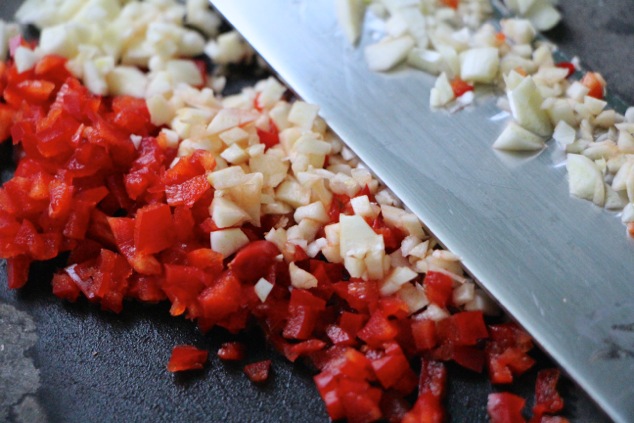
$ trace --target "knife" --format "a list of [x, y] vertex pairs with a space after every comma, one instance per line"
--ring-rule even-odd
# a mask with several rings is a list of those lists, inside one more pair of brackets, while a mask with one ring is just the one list
[[453, 113], [429, 110], [428, 101], [434, 77], [407, 68], [383, 75], [368, 70], [362, 54], [363, 46], [372, 41], [367, 30], [357, 48], [350, 46], [337, 24], [333, 1], [285, 0], [210, 0], [216, 8], [232, 24], [302, 99], [320, 106], [320, 115], [361, 159], [422, 221], [445, 247], [459, 255], [470, 273], [534, 338], [537, 343], [617, 422], [634, 422], [634, 258], [634, 246], [618, 216], [569, 195], [565, 169], [554, 141], [538, 155], [528, 156], [498, 152], [490, 147], [506, 122], [495, 117], [499, 112], [494, 95], [478, 98], [476, 107]]

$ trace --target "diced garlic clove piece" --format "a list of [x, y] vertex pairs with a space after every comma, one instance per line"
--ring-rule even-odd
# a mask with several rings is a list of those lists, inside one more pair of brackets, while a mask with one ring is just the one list
[[220, 228], [226, 228], [240, 225], [246, 222], [250, 219], [249, 215], [241, 208], [229, 199], [224, 197], [217, 197], [213, 199], [210, 208], [210, 214], [216, 226]]
[[442, 72], [446, 72], [448, 67], [442, 55], [436, 51], [424, 49], [416, 47], [416, 48], [411, 49], [407, 57], [407, 64], [424, 71], [433, 75], [437, 75]]
[[534, 27], [539, 31], [547, 31], [555, 27], [561, 19], [561, 15], [557, 9], [547, 0], [535, 0], [534, 3], [526, 13], [525, 17], [530, 20]]
[[482, 311], [486, 315], [491, 316], [495, 316], [500, 315], [501, 311], [499, 307], [483, 290], [479, 289], [475, 289], [474, 296], [473, 300], [465, 304], [464, 309], [467, 311]]
[[468, 49], [460, 54], [460, 59], [461, 79], [469, 82], [492, 83], [496, 78], [498, 74], [500, 61], [499, 60], [499, 53], [497, 48], [489, 47]]
[[415, 279], [418, 275], [417, 273], [407, 267], [394, 267], [391, 271], [383, 280], [381, 284], [380, 290], [381, 296], [388, 296], [393, 294], [400, 290], [403, 285]]
[[139, 98], [144, 98], [148, 81], [146, 74], [137, 68], [130, 66], [117, 66], [112, 71], [107, 74], [106, 78], [109, 94], [114, 96], [127, 95]]
[[311, 104], [301, 101], [296, 101], [292, 105], [288, 115], [288, 121], [302, 129], [309, 130], [311, 129], [316, 118], [319, 110], [319, 106]]
[[628, 199], [626, 191], [615, 191], [611, 186], [606, 184], [606, 195], [605, 208], [609, 210], [622, 210], [628, 203]]
[[289, 265], [289, 272], [291, 281], [291, 285], [295, 288], [300, 289], [309, 289], [314, 288], [318, 286], [318, 282], [317, 278], [310, 273], [300, 268], [292, 261]]
[[396, 38], [384, 40], [378, 43], [369, 45], [365, 49], [365, 55], [366, 61], [370, 70], [379, 72], [388, 71], [406, 59], [410, 51], [415, 45], [414, 39], [408, 35]]
[[228, 197], [239, 207], [247, 213], [249, 222], [258, 227], [260, 226], [262, 192], [263, 182], [263, 175], [259, 172], [246, 175], [242, 183], [224, 189], [224, 195]]
[[296, 209], [293, 217], [296, 222], [300, 222], [305, 219], [310, 219], [314, 221], [322, 223], [326, 223], [330, 222], [330, 218], [324, 206], [321, 202], [317, 201], [312, 203], [305, 206], [301, 206]]
[[563, 120], [556, 125], [553, 135], [553, 139], [563, 148], [567, 145], [571, 144], [575, 141], [576, 137], [576, 130]]
[[374, 231], [362, 217], [354, 215], [350, 216], [346, 215], [340, 215], [340, 232], [339, 236], [340, 246], [340, 252], [343, 257], [351, 256], [363, 258], [368, 251], [379, 251], [384, 252], [385, 248], [382, 236], [375, 233]]
[[277, 199], [286, 203], [295, 208], [309, 204], [311, 195], [310, 189], [303, 186], [296, 181], [291, 179], [285, 179], [276, 189], [275, 193]]
[[459, 307], [464, 305], [475, 299], [475, 285], [470, 282], [466, 282], [459, 285], [453, 290], [452, 295], [452, 300], [453, 304]]
[[361, 34], [363, 17], [365, 10], [365, 2], [362, 0], [335, 0], [335, 9], [340, 29], [341, 27], [349, 43], [353, 45], [356, 44]]
[[232, 228], [230, 229], [224, 229], [211, 232], [210, 237], [211, 249], [222, 254], [225, 259], [250, 242], [249, 239], [240, 228]]
[[274, 286], [274, 285], [264, 278], [260, 278], [254, 286], [254, 290], [257, 296], [263, 304], [268, 297]]
[[430, 95], [430, 106], [433, 108], [443, 107], [453, 100], [455, 97], [453, 89], [447, 77], [447, 73], [442, 72], [436, 80], [434, 86], [431, 90]]
[[605, 185], [602, 174], [596, 164], [591, 160], [583, 155], [573, 154], [568, 154], [566, 164], [569, 180], [569, 192], [576, 197], [589, 200], [602, 207], [605, 202]]
[[209, 173], [207, 177], [211, 185], [217, 190], [225, 189], [244, 183], [246, 175], [241, 167], [237, 166], [232, 166]]
[[512, 114], [518, 124], [528, 130], [538, 135], [545, 137], [551, 137], [553, 129], [548, 114], [541, 107], [544, 100], [531, 77], [525, 77], [521, 83], [507, 93]]
[[397, 294], [402, 301], [407, 305], [410, 314], [416, 313], [421, 310], [429, 304], [429, 300], [427, 298], [425, 294], [424, 289], [420, 284], [416, 283], [414, 284], [408, 283], [403, 285]]
[[541, 137], [525, 129], [511, 120], [506, 127], [494, 143], [493, 147], [500, 150], [513, 151], [534, 151], [541, 150], [544, 146], [544, 139]]

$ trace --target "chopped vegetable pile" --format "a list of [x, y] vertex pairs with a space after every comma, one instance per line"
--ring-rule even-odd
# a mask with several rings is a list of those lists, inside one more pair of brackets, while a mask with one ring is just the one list
[[567, 155], [566, 166], [568, 172], [570, 193], [612, 211], [622, 212], [621, 219], [628, 228], [628, 233], [634, 237], [634, 174], [632, 170], [632, 154], [634, 146], [634, 108], [630, 108], [622, 115], [609, 108], [605, 99], [606, 83], [598, 72], [582, 72], [577, 59], [570, 62], [557, 61], [556, 47], [537, 36], [537, 31], [550, 29], [560, 21], [560, 15], [550, 0], [504, 1], [510, 12], [524, 16], [519, 18], [506, 15], [498, 21], [493, 21], [491, 1], [485, 0], [437, 1], [418, 0], [408, 1], [375, 0], [368, 2], [353, 0], [338, 0], [338, 17], [344, 32], [352, 43], [358, 42], [365, 11], [373, 18], [372, 29], [380, 40], [365, 47], [365, 57], [370, 70], [389, 71], [404, 63], [438, 77], [430, 93], [430, 106], [434, 108], [447, 107], [454, 111], [476, 103], [478, 87], [488, 85], [506, 92], [498, 100], [498, 105], [509, 117], [507, 125], [493, 144], [494, 148], [507, 151], [542, 151], [551, 137]]
[[[106, 310], [120, 312], [128, 299], [151, 303], [169, 301], [171, 314], [195, 321], [203, 332], [218, 326], [236, 334], [256, 322], [273, 345], [290, 361], [303, 360], [316, 369], [315, 383], [331, 418], [353, 421], [443, 421], [447, 361], [474, 372], [487, 372], [492, 383], [504, 387], [533, 366], [531, 338], [514, 323], [495, 323], [486, 316], [499, 314], [496, 306], [465, 274], [458, 257], [442, 248], [340, 141], [318, 116], [318, 106], [292, 100], [285, 87], [271, 77], [233, 96], [220, 97], [223, 77], [208, 74], [200, 59], [186, 59], [206, 52], [218, 66], [252, 57], [252, 52], [234, 31], [217, 35], [220, 21], [205, 1], [189, 0], [185, 6], [168, 0], [69, 2], [67, 9], [56, 9], [51, 1], [26, 1], [17, 18], [42, 28], [40, 43], [24, 41], [13, 25], [0, 23], [0, 28], [0, 108], [0, 139], [12, 139], [18, 160], [14, 176], [0, 188], [0, 254], [7, 262], [9, 287], [20, 288], [28, 281], [30, 263], [67, 255], [67, 264], [52, 277], [53, 294], [73, 302], [82, 296]], [[559, 421], [563, 403], [556, 390], [559, 372], [549, 369], [539, 373], [531, 422]], [[524, 421], [524, 399], [502, 392], [490, 394], [487, 409], [493, 422]], [[208, 354], [192, 346], [176, 346], [167, 366], [173, 372], [203, 368]], [[243, 372], [255, 383], [268, 379], [270, 360], [247, 364]], [[240, 361], [249, 355], [241, 344], [230, 341], [217, 352], [220, 359]], [[473, 90], [472, 81], [460, 77], [449, 82], [452, 95], [461, 96]], [[516, 73], [517, 89], [533, 82]], [[587, 106], [598, 111], [598, 102]]]

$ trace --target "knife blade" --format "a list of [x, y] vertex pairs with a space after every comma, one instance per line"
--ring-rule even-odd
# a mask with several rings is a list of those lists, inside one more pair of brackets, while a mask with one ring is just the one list
[[476, 107], [453, 114], [429, 109], [428, 100], [434, 77], [406, 68], [382, 75], [368, 70], [361, 51], [373, 36], [367, 30], [358, 49], [349, 45], [337, 25], [333, 1], [318, 2], [303, 0], [211, 0], [211, 2], [303, 100], [320, 105], [320, 115], [361, 159], [424, 223], [445, 247], [459, 255], [470, 273], [534, 338], [539, 345], [617, 422], [634, 421], [634, 385], [630, 384], [634, 368], [634, 283], [634, 242], [628, 238], [618, 216], [569, 196], [562, 156], [552, 141], [540, 154], [529, 156], [496, 152], [490, 146], [506, 123], [498, 118], [494, 95], [479, 97]]

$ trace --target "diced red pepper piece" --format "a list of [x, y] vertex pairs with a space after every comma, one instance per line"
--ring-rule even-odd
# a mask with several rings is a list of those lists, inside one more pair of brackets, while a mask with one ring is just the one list
[[171, 246], [175, 239], [174, 225], [170, 207], [165, 204], [152, 204], [139, 209], [135, 220], [134, 237], [134, 242], [136, 251], [142, 254], [153, 254], [161, 251]]
[[264, 382], [268, 379], [271, 366], [271, 360], [265, 360], [253, 363], [244, 366], [244, 371], [247, 376], [252, 382], [256, 383], [260, 383]]
[[347, 419], [347, 421], [360, 423], [365, 422], [372, 422], [381, 418], [382, 414], [379, 405], [381, 391], [376, 388], [366, 387], [363, 385], [355, 389], [350, 389], [344, 386], [339, 389], [343, 394], [343, 405]]
[[128, 261], [137, 272], [144, 275], [155, 275], [162, 273], [162, 266], [153, 256], [149, 255], [139, 254], [136, 250], [134, 243], [135, 220], [131, 218], [125, 218], [107, 218], [108, 223], [113, 234], [119, 251], [126, 257]]
[[484, 350], [469, 346], [452, 346], [452, 359], [457, 363], [466, 368], [478, 373], [482, 372], [486, 361], [486, 358]]
[[354, 310], [361, 312], [367, 312], [376, 309], [380, 296], [378, 284], [374, 281], [367, 281], [353, 280], [355, 281], [343, 282], [339, 282], [332, 285], [336, 293], [348, 303]]
[[294, 344], [285, 350], [285, 355], [288, 360], [294, 362], [298, 357], [303, 356], [309, 355], [321, 350], [326, 346], [325, 342], [319, 339], [308, 339], [308, 340]]
[[72, 77], [66, 67], [67, 59], [63, 57], [54, 55], [47, 55], [38, 61], [34, 69], [35, 75], [41, 78], [55, 83], [56, 85], [61, 86], [67, 78]]
[[451, 297], [453, 290], [453, 281], [450, 276], [440, 272], [433, 271], [429, 271], [425, 276], [423, 283], [425, 293], [429, 301], [441, 307], [446, 307]]
[[172, 264], [164, 264], [164, 280], [161, 287], [171, 302], [172, 306], [169, 312], [173, 315], [180, 315], [186, 311], [184, 310], [198, 307], [199, 297], [207, 285], [207, 276], [204, 271], [192, 266], [188, 266]]
[[21, 82], [16, 85], [16, 88], [21, 95], [23, 101], [26, 101], [32, 104], [42, 103], [49, 99], [49, 98], [55, 89], [55, 84], [48, 81], [35, 79], [37, 80], [26, 80]]
[[263, 240], [250, 243], [237, 252], [233, 260], [229, 263], [229, 267], [238, 279], [245, 283], [256, 283], [261, 277], [265, 277], [269, 273], [271, 266], [275, 263], [275, 259], [280, 252], [276, 245], [268, 241]]
[[459, 4], [459, 0], [442, 0], [442, 3], [448, 7], [452, 8], [453, 9], [457, 9]]
[[441, 423], [445, 421], [445, 413], [441, 402], [430, 393], [427, 392], [419, 395], [413, 408], [406, 414], [402, 420], [402, 423], [418, 423], [422, 422], [429, 423]]
[[489, 328], [490, 339], [487, 343], [486, 350], [490, 378], [493, 383], [511, 383], [513, 379], [513, 375], [518, 375], [528, 370], [536, 361], [526, 354], [533, 346], [530, 336], [514, 323], [506, 323], [497, 325], [490, 325]]
[[576, 72], [576, 68], [574, 64], [570, 62], [561, 62], [556, 64], [556, 67], [562, 68], [567, 70], [568, 72], [567, 77], [571, 76]]
[[199, 349], [193, 346], [187, 345], [180, 345], [173, 348], [171, 356], [167, 365], [167, 370], [171, 372], [176, 372], [192, 370], [199, 370], [203, 368], [208, 358], [208, 351]]
[[525, 404], [525, 400], [522, 398], [513, 394], [505, 392], [498, 393], [492, 393], [488, 395], [487, 411], [492, 423], [525, 423], [526, 421], [522, 414], [522, 410]]
[[200, 248], [187, 252], [187, 260], [191, 265], [207, 271], [213, 276], [218, 275], [221, 273], [224, 267], [223, 262], [223, 255], [208, 248]]
[[113, 98], [112, 105], [114, 115], [114, 124], [128, 132], [139, 136], [147, 136], [153, 128], [148, 110], [144, 99], [136, 98], [129, 96], [117, 96]]
[[533, 417], [531, 422], [540, 422], [544, 414], [555, 414], [560, 412], [564, 406], [564, 402], [557, 390], [557, 385], [560, 375], [559, 369], [545, 369], [538, 372], [535, 388], [535, 404], [533, 408]]
[[461, 346], [471, 346], [476, 345], [479, 340], [488, 338], [488, 332], [484, 320], [483, 315], [481, 311], [464, 311], [452, 315], [438, 322], [438, 332], [439, 336], [454, 345]]
[[428, 319], [418, 320], [413, 319], [411, 322], [412, 333], [416, 347], [418, 351], [425, 351], [434, 348], [438, 342], [436, 331], [436, 323], [433, 321]]
[[312, 294], [310, 291], [302, 289], [293, 289], [291, 293], [289, 304], [289, 308], [292, 309], [298, 307], [304, 307], [313, 309], [317, 311], [322, 311], [326, 309], [326, 301]]
[[0, 104], [0, 142], [7, 140], [11, 134], [11, 126], [12, 128], [15, 113], [14, 109], [8, 105], [4, 104]]
[[601, 75], [595, 72], [587, 72], [582, 79], [581, 83], [589, 89], [588, 96], [593, 97], [599, 99], [603, 99], [604, 95], [605, 87], [605, 82]]
[[304, 340], [312, 337], [318, 319], [319, 313], [318, 311], [310, 307], [298, 306], [300, 307], [294, 307], [289, 310], [289, 319], [283, 331], [284, 338]]
[[355, 338], [339, 326], [335, 325], [329, 325], [326, 329], [326, 333], [331, 342], [336, 345], [349, 346], [356, 344]]
[[184, 205], [190, 208], [212, 188], [204, 175], [198, 175], [179, 184], [167, 185], [165, 188], [165, 194], [167, 199], [167, 203], [171, 206], [175, 206]]
[[357, 336], [364, 341], [371, 347], [380, 347], [385, 342], [394, 339], [398, 333], [397, 329], [379, 310], [371, 315], [369, 320]]
[[53, 294], [59, 298], [65, 299], [72, 302], [76, 301], [82, 291], [79, 288], [68, 274], [64, 273], [57, 273], [53, 276], [52, 283], [52, 290]]
[[368, 319], [366, 315], [343, 311], [339, 319], [339, 323], [342, 329], [348, 333], [354, 336], [358, 333], [365, 324]]
[[32, 260], [25, 255], [19, 255], [17, 256], [6, 259], [8, 287], [11, 289], [15, 289], [20, 288], [25, 285], [28, 279], [30, 265]]
[[161, 288], [162, 282], [160, 278], [156, 276], [151, 276], [134, 274], [129, 280], [128, 296], [132, 297], [144, 302], [155, 303], [166, 299], [167, 297]]
[[223, 360], [228, 361], [239, 361], [245, 358], [246, 349], [243, 343], [233, 341], [235, 342], [227, 342], [222, 344], [217, 353], [218, 357]]
[[455, 78], [450, 82], [454, 95], [456, 98], [461, 96], [467, 92], [472, 91], [474, 90], [474, 86], [459, 78]]
[[[397, 228], [392, 228], [387, 226], [384, 221], [381, 215], [379, 215], [371, 222], [371, 226], [375, 233], [382, 235], [384, 240], [384, 244], [386, 248], [386, 251], [390, 252], [395, 250], [399, 248], [403, 239], [405, 238], [405, 234]], [[367, 189], [367, 187], [363, 189]]]
[[279, 144], [280, 140], [279, 139], [279, 131], [273, 120], [269, 120], [269, 130], [264, 130], [257, 127], [257, 134], [259, 139], [261, 143], [265, 145], [265, 150]]
[[411, 369], [407, 359], [398, 345], [399, 344], [394, 343], [395, 349], [389, 353], [385, 353], [382, 357], [372, 360], [371, 365], [374, 372], [382, 386], [387, 389], [396, 385], [406, 372]]
[[50, 182], [49, 189], [50, 201], [48, 209], [49, 216], [54, 219], [58, 219], [65, 220], [70, 213], [72, 206], [71, 202], [73, 195], [74, 187], [70, 178], [59, 175]]
[[242, 304], [242, 292], [240, 282], [231, 271], [225, 272], [198, 296], [198, 301], [200, 305], [202, 316], [215, 321], [219, 321], [238, 311]]

